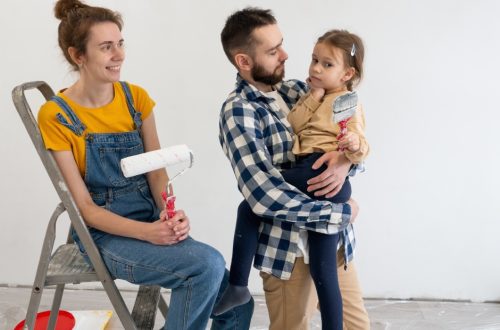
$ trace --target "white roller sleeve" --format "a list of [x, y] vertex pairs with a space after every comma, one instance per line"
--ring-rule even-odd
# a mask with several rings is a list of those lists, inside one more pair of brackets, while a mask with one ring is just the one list
[[177, 145], [129, 157], [123, 158], [120, 163], [122, 171], [126, 178], [152, 171], [158, 169], [163, 168], [185, 162], [189, 163], [191, 158], [191, 150], [185, 145]]

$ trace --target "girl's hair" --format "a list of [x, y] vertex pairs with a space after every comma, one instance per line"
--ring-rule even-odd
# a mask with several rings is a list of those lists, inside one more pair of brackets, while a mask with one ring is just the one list
[[56, 2], [54, 9], [55, 17], [61, 21], [58, 28], [58, 39], [59, 45], [62, 50], [65, 57], [75, 70], [78, 70], [78, 66], [74, 63], [69, 54], [68, 48], [73, 47], [77, 50], [78, 54], [85, 54], [90, 29], [94, 24], [106, 22], [111, 22], [116, 24], [121, 32], [123, 22], [120, 14], [111, 10], [106, 8], [90, 6], [83, 3], [78, 0], [60, 0]]
[[363, 76], [364, 45], [360, 37], [345, 30], [330, 30], [320, 37], [318, 38], [317, 43], [323, 43], [332, 46], [341, 50], [345, 65], [348, 67], [352, 67], [356, 70], [352, 78], [346, 84], [348, 90], [352, 91], [353, 87], [357, 86], [361, 80]]

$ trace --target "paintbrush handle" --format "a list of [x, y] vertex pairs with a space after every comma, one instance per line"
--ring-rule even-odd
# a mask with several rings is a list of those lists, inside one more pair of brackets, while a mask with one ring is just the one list
[[[342, 139], [348, 131], [347, 128], [347, 124], [351, 117], [348, 118], [343, 120], [339, 122], [338, 123], [340, 129], [340, 133], [338, 134], [337, 139], [338, 140]], [[343, 151], [346, 149], [344, 148], [339, 148], [339, 151]]]

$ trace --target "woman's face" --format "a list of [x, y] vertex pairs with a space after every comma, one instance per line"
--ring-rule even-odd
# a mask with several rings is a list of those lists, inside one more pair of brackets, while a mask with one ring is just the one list
[[80, 68], [80, 74], [93, 81], [98, 82], [114, 82], [119, 81], [120, 77], [121, 66], [125, 58], [124, 45], [124, 41], [120, 29], [115, 23], [109, 22], [104, 22], [93, 25], [90, 29], [89, 34], [89, 39], [86, 46], [86, 53], [81, 56], [82, 64]]

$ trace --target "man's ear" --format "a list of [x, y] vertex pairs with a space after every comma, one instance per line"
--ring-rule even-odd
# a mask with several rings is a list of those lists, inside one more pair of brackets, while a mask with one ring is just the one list
[[244, 71], [249, 71], [251, 70], [253, 66], [253, 62], [252, 58], [248, 55], [243, 53], [239, 53], [234, 56], [234, 60], [236, 65], [239, 70]]
[[74, 64], [75, 64], [79, 67], [81, 67], [83, 64], [83, 60], [82, 56], [75, 47], [69, 47], [68, 50], [68, 52]]

